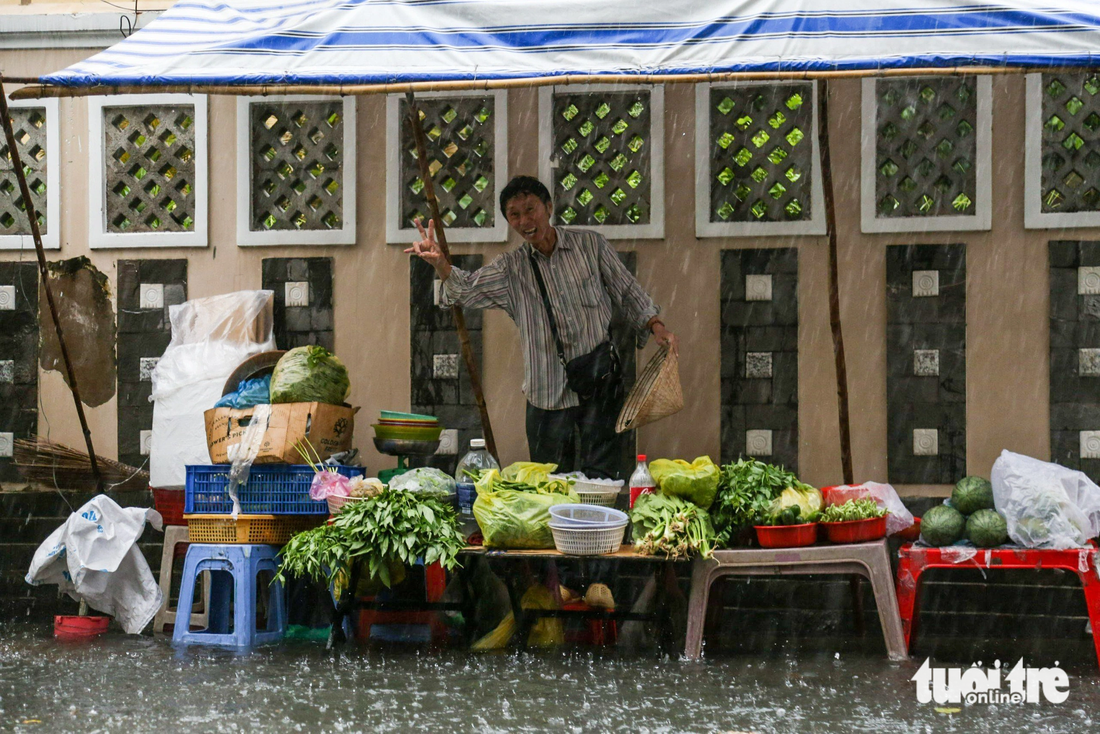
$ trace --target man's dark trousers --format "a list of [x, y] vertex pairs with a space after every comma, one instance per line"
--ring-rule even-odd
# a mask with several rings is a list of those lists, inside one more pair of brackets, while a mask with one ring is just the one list
[[623, 403], [622, 385], [607, 394], [575, 407], [558, 410], [545, 410], [526, 404], [526, 430], [532, 462], [557, 464], [560, 472], [579, 470], [590, 478], [602, 478], [621, 479], [622, 465], [621, 435], [615, 432], [615, 425]]

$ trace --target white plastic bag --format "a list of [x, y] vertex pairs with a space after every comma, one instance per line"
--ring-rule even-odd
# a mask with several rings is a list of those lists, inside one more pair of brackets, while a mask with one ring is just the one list
[[879, 506], [889, 511], [886, 520], [887, 535], [892, 535], [911, 527], [914, 523], [914, 518], [901, 500], [896, 491], [891, 485], [872, 482], [866, 482], [860, 485], [843, 485], [831, 488], [824, 499], [823, 506], [839, 505], [851, 500], [873, 498]]
[[993, 466], [991, 480], [996, 508], [1005, 518], [1010, 539], [1020, 545], [1030, 548], [1068, 549], [1082, 546], [1089, 539], [1100, 535], [1100, 488], [1082, 472], [1004, 450]]
[[456, 483], [453, 477], [436, 468], [428, 467], [421, 467], [412, 469], [390, 480], [389, 485], [390, 489], [425, 493], [445, 497], [455, 494], [456, 490]]
[[204, 412], [220, 399], [225, 382], [236, 367], [252, 355], [277, 348], [272, 333], [273, 291], [243, 291], [189, 301], [169, 308], [173, 338], [152, 374], [152, 399], [154, 406], [150, 459], [150, 484], [156, 488], [181, 487], [185, 484], [185, 465], [190, 464], [210, 464], [205, 429]]
[[149, 521], [157, 531], [162, 529], [162, 517], [155, 509], [123, 508], [105, 495], [97, 495], [75, 512], [41, 544], [36, 551], [25, 580], [32, 585], [55, 584], [73, 599], [86, 601], [91, 608], [114, 617], [128, 634], [139, 634], [153, 619], [161, 605], [163, 594], [136, 542]]

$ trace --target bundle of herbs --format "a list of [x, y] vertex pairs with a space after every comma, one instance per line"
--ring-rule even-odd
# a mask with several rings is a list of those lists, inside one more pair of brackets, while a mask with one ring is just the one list
[[886, 509], [880, 507], [873, 498], [849, 500], [842, 504], [826, 507], [822, 513], [820, 518], [822, 522], [841, 522], [872, 519], [882, 517], [889, 513]]
[[788, 488], [812, 490], [812, 488], [799, 481], [795, 474], [780, 467], [749, 458], [722, 467], [717, 496], [710, 510], [716, 534], [716, 547], [728, 547], [745, 534], [750, 534], [753, 525], [775, 524], [773, 518], [778, 514], [772, 503]]
[[661, 555], [671, 558], [699, 555], [705, 558], [711, 557], [714, 547], [715, 534], [708, 513], [693, 503], [675, 496], [659, 494], [644, 494], [639, 496], [631, 513], [634, 547], [637, 552], [648, 555]]
[[439, 562], [449, 571], [457, 566], [457, 554], [465, 545], [464, 535], [459, 531], [457, 518], [450, 504], [429, 495], [405, 491], [387, 489], [376, 495], [344, 507], [331, 523], [293, 536], [280, 553], [282, 561], [278, 577], [304, 576], [317, 580], [331, 581], [336, 575], [349, 569], [352, 561], [366, 562], [370, 577], [389, 587], [393, 580], [391, 569], [396, 565], [411, 565], [421, 558], [427, 564]]

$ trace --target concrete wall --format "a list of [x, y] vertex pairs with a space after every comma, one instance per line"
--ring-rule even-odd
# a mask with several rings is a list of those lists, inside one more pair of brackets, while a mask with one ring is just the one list
[[[993, 81], [993, 226], [989, 232], [869, 235], [859, 233], [860, 81], [832, 81], [830, 115], [839, 239], [841, 300], [851, 399], [852, 446], [856, 479], [885, 479], [887, 461], [885, 247], [896, 244], [967, 244], [967, 472], [988, 476], [992, 462], [1004, 447], [1043, 458], [1049, 457], [1047, 240], [1100, 238], [1094, 229], [1025, 231], [1023, 221], [1024, 77], [1004, 76]], [[236, 247], [235, 101], [227, 96], [210, 98], [210, 245], [205, 249], [88, 250], [87, 242], [87, 120], [85, 100], [61, 100], [61, 249], [49, 258], [86, 256], [115, 282], [117, 259], [187, 257], [189, 298], [259, 287], [264, 257], [334, 256], [336, 350], [351, 372], [353, 404], [363, 406], [357, 440], [371, 466], [389, 467], [391, 461], [373, 454], [368, 420], [380, 409], [404, 409], [409, 403], [408, 263], [400, 247], [385, 243], [385, 99], [364, 97], [358, 105], [357, 240], [353, 246]], [[694, 91], [691, 85], [667, 85], [665, 102], [666, 239], [617, 242], [616, 247], [638, 251], [638, 278], [663, 308], [667, 325], [682, 337], [681, 375], [685, 393], [683, 412], [639, 431], [639, 448], [652, 456], [719, 456], [719, 261], [722, 248], [799, 247], [799, 407], [801, 476], [814, 485], [832, 484], [841, 480], [833, 351], [828, 320], [826, 238], [818, 236], [696, 239], [694, 232]], [[522, 361], [515, 328], [502, 312], [485, 317], [483, 378], [503, 461], [527, 458], [523, 428]], [[509, 172], [537, 172], [537, 90], [517, 90], [509, 98]], [[73, 446], [82, 444], [71, 398], [58, 374], [42, 374], [40, 432]], [[32, 75], [61, 68], [90, 54], [89, 50], [0, 51], [0, 67], [6, 75]], [[115, 454], [116, 400], [88, 412], [99, 453]], [[454, 245], [456, 253], [480, 252], [488, 259], [519, 243], [514, 235], [506, 245]], [[31, 254], [6, 251], [0, 260], [27, 259]], [[912, 487], [908, 493], [938, 490]]]

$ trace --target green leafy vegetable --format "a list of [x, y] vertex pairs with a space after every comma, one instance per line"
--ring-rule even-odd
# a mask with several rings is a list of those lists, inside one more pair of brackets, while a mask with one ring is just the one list
[[487, 491], [479, 491], [472, 508], [486, 547], [517, 549], [545, 549], [554, 547], [553, 536], [549, 526], [550, 518], [549, 508], [555, 505], [580, 502], [579, 496], [567, 488], [567, 492], [549, 491], [522, 484], [523, 489], [508, 488], [508, 483], [502, 482]]
[[749, 458], [721, 467], [717, 496], [710, 510], [716, 533], [716, 547], [727, 547], [745, 530], [751, 531], [751, 526], [766, 523], [771, 513], [772, 502], [788, 488], [813, 489], [799, 481], [795, 475], [781, 467], [775, 466]]
[[322, 347], [314, 345], [294, 348], [288, 351], [275, 366], [271, 381], [271, 403], [318, 402], [338, 405], [344, 402], [350, 390], [350, 383], [346, 368], [338, 358]]
[[697, 554], [705, 558], [712, 557], [715, 535], [708, 513], [693, 503], [678, 497], [661, 494], [645, 494], [638, 497], [631, 514], [635, 550], [645, 555], [661, 555], [672, 558], [688, 556]]
[[849, 500], [842, 504], [828, 506], [821, 514], [821, 522], [841, 522], [870, 519], [882, 517], [888, 514], [888, 510], [879, 507], [876, 501], [870, 498]]

